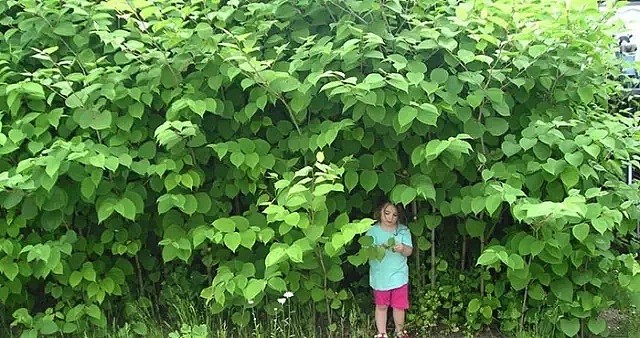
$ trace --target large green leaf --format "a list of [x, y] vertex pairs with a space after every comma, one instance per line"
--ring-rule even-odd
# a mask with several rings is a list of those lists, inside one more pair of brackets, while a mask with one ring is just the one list
[[366, 192], [370, 191], [374, 188], [375, 188], [378, 183], [378, 176], [376, 172], [372, 170], [363, 170], [360, 174], [360, 178], [359, 180], [361, 185]]
[[561, 175], [561, 179], [565, 186], [568, 188], [574, 187], [575, 185], [579, 183], [580, 178], [579, 176], [580, 174], [577, 168], [572, 166], [567, 166]]
[[403, 106], [398, 113], [398, 121], [400, 125], [404, 127], [405, 126], [412, 123], [414, 119], [418, 116], [418, 111], [415, 107], [407, 106]]
[[590, 228], [588, 224], [584, 223], [581, 223], [572, 227], [572, 232], [575, 238], [582, 242], [586, 239], [589, 234], [589, 230]]
[[59, 332], [59, 327], [52, 319], [44, 318], [39, 322], [40, 329], [39, 329], [41, 334], [45, 335], [49, 335]]
[[573, 318], [571, 319], [561, 319], [560, 322], [560, 327], [562, 331], [566, 336], [571, 337], [575, 337], [579, 331], [580, 329], [580, 323], [578, 319], [577, 318]]
[[101, 222], [108, 218], [115, 210], [116, 201], [113, 199], [107, 199], [105, 200], [104, 200], [97, 206], [98, 222]]
[[302, 250], [299, 245], [293, 245], [288, 248], [286, 252], [291, 261], [298, 263], [302, 263], [303, 261], [303, 254]]
[[495, 136], [500, 136], [507, 132], [509, 128], [508, 121], [502, 118], [496, 117], [490, 117], [486, 119], [485, 123], [485, 127], [487, 131], [491, 134]]
[[581, 86], [578, 90], [578, 94], [583, 103], [587, 104], [592, 102], [594, 98], [594, 91], [592, 87], [590, 86]]
[[353, 171], [348, 171], [345, 175], [345, 186], [350, 192], [357, 185], [359, 178], [357, 172]]
[[441, 84], [445, 83], [446, 82], [449, 75], [446, 69], [440, 68], [436, 68], [431, 71], [430, 77], [431, 81]]
[[252, 249], [254, 245], [257, 238], [256, 232], [250, 229], [249, 229], [240, 233], [241, 238], [240, 245], [248, 249]]
[[606, 329], [607, 325], [606, 321], [602, 319], [598, 319], [592, 318], [588, 320], [588, 327], [590, 331], [594, 334], [599, 335], [603, 333]]
[[0, 272], [1, 272], [11, 281], [13, 281], [17, 276], [19, 272], [19, 267], [17, 263], [12, 261], [8, 259], [7, 260], [8, 256], [4, 256], [6, 257], [0, 261]]
[[440, 114], [437, 107], [432, 104], [425, 103], [418, 106], [417, 117], [418, 121], [428, 125], [436, 126], [438, 118]]
[[265, 265], [268, 267], [278, 263], [279, 261], [287, 255], [287, 251], [284, 248], [280, 247], [273, 247], [269, 252], [266, 257], [265, 261]]
[[220, 231], [230, 233], [230, 232], [234, 232], [236, 228], [235, 224], [232, 219], [226, 218], [221, 218], [219, 219], [218, 219], [212, 223], [213, 227], [214, 227]]
[[563, 301], [570, 302], [573, 300], [574, 287], [570, 280], [566, 278], [562, 278], [551, 282], [550, 286], [552, 293], [558, 298]]
[[234, 252], [236, 251], [236, 250], [239, 246], [242, 240], [242, 238], [240, 234], [236, 232], [233, 232], [225, 234], [224, 239], [224, 243], [228, 248]]
[[63, 36], [69, 37], [75, 35], [76, 33], [76, 26], [71, 22], [67, 21], [63, 21], [59, 23], [58, 23], [54, 29], [53, 30], [54, 33], [58, 35]]
[[408, 92], [408, 83], [404, 77], [400, 74], [396, 73], [393, 73], [388, 75], [387, 81], [390, 85], [402, 91], [407, 92]]
[[469, 219], [465, 224], [465, 228], [468, 234], [472, 237], [480, 238], [484, 235], [485, 227], [486, 227], [485, 223], [477, 220]]
[[97, 130], [101, 130], [110, 128], [112, 124], [112, 113], [106, 110], [100, 111], [94, 109], [82, 108], [78, 108], [74, 110], [73, 117], [74, 121], [79, 124], [80, 128], [89, 128]]
[[253, 278], [248, 281], [248, 282], [245, 288], [244, 289], [244, 295], [245, 299], [250, 300], [252, 300], [256, 298], [259, 294], [263, 292], [266, 286], [266, 281], [258, 279], [253, 279]]
[[137, 212], [135, 204], [129, 199], [125, 197], [124, 197], [115, 204], [114, 209], [117, 212], [124, 217], [130, 220], [134, 220], [135, 218], [136, 212]]

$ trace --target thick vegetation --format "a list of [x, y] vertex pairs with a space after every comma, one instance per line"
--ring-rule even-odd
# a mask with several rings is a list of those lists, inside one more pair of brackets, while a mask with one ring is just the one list
[[640, 268], [626, 243], [636, 229], [638, 189], [625, 183], [627, 165], [637, 165], [638, 142], [634, 136], [637, 118], [609, 113], [609, 102], [620, 87], [610, 80], [618, 73], [611, 49], [613, 40], [594, 1], [456, 1], [363, 0], [189, 1], [130, 0], [6, 1], [0, 2], [0, 205], [0, 321], [27, 335], [81, 332], [119, 318], [125, 302], [148, 298], [162, 308], [164, 290], [178, 284], [185, 289], [185, 298], [201, 295], [215, 313], [225, 312], [237, 325], [250, 323], [246, 306], [272, 310], [284, 291], [294, 291], [296, 301], [312, 303], [329, 330], [336, 328], [333, 312], [361, 297], [366, 298], [366, 262], [377, 253], [361, 235], [368, 229], [373, 205], [382, 194], [407, 206], [407, 220], [417, 245], [411, 267], [415, 308], [411, 322], [418, 331], [441, 324], [473, 331], [495, 323], [506, 333], [527, 329], [545, 335], [607, 334], [607, 327], [597, 314], [617, 303], [621, 292], [640, 292]]

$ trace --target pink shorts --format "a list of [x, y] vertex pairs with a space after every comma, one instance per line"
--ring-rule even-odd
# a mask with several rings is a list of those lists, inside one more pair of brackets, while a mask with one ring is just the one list
[[373, 290], [374, 296], [375, 305], [386, 305], [391, 307], [395, 309], [401, 309], [405, 310], [409, 308], [409, 292], [408, 283], [398, 288], [383, 291], [377, 290]]

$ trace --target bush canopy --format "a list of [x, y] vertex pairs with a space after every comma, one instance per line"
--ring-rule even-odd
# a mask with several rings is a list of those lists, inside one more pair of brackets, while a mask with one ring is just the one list
[[620, 73], [614, 55], [608, 10], [600, 11], [595, 1], [479, 1], [339, 0], [211, 1], [197, 0], [7, 1], [0, 2], [0, 283], [1, 321], [26, 335], [81, 332], [120, 317], [124, 302], [142, 298], [154, 299], [173, 276], [192, 294], [206, 299], [213, 312], [227, 311], [236, 324], [247, 323], [246, 302], [268, 309], [285, 290], [294, 292], [299, 302], [310, 302], [329, 318], [366, 286], [366, 263], [380, 253], [363, 234], [371, 227], [374, 202], [384, 195], [405, 206], [416, 247], [411, 269], [415, 297], [437, 285], [455, 286], [459, 280], [438, 278], [455, 273], [478, 277], [462, 300], [465, 326], [471, 331], [497, 324], [505, 333], [532, 328], [545, 335], [607, 334], [606, 324], [597, 314], [619, 302], [621, 292], [640, 292], [640, 268], [627, 243], [637, 228], [639, 188], [626, 182], [627, 166], [638, 167], [637, 118], [612, 110], [610, 103], [621, 88], [613, 79]]

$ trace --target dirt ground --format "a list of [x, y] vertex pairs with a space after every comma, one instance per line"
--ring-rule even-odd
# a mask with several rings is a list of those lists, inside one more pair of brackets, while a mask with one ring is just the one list
[[[628, 337], [626, 324], [629, 320], [628, 315], [617, 309], [610, 309], [603, 312], [599, 317], [605, 320], [610, 331], [610, 338], [615, 338]], [[484, 331], [476, 334], [473, 338], [508, 338], [508, 336], [502, 334], [496, 330], [487, 329]], [[465, 338], [464, 334], [460, 333], [453, 333], [449, 334], [436, 334], [430, 335], [430, 337], [437, 338]], [[415, 337], [419, 338], [423, 337]]]

